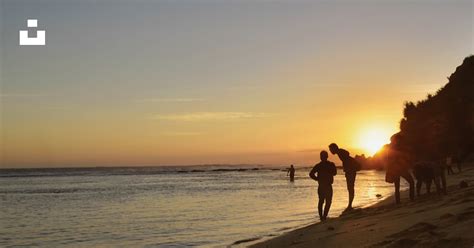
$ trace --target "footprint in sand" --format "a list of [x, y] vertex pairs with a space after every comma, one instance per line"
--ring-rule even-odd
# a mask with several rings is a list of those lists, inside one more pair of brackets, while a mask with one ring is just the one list
[[472, 219], [474, 215], [474, 211], [470, 210], [468, 210], [470, 208], [466, 209], [467, 211], [465, 211], [459, 214], [457, 217], [458, 220], [461, 221], [471, 220]]
[[424, 222], [420, 222], [400, 232], [390, 235], [389, 237], [397, 238], [398, 237], [405, 237], [416, 236], [419, 234], [431, 231], [436, 229], [437, 227], [438, 226], [428, 223]]
[[454, 217], [454, 215], [450, 213], [446, 213], [448, 214], [441, 215], [440, 218], [441, 219], [448, 219], [452, 217]]
[[406, 238], [401, 239], [397, 240], [388, 246], [388, 247], [399, 248], [412, 247], [418, 243], [419, 241], [412, 239]]

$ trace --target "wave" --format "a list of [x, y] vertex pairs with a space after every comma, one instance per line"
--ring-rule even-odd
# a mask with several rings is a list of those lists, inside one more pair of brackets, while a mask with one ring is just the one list
[[51, 177], [62, 176], [60, 177], [69, 176], [107, 176], [114, 175], [118, 176], [123, 175], [143, 175], [166, 174], [187, 173], [232, 172], [264, 171], [282, 170], [281, 168], [269, 167], [247, 167], [229, 168], [229, 166], [225, 166], [225, 168], [215, 168], [215, 166], [199, 168], [190, 165], [191, 168], [187, 168], [183, 167], [106, 167], [84, 168], [60, 168], [28, 169], [0, 169], [0, 178], [25, 177]]

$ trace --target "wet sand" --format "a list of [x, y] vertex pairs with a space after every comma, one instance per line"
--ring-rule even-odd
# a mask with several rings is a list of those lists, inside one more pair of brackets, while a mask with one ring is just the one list
[[[413, 202], [409, 201], [407, 192], [402, 192], [402, 204], [396, 205], [392, 196], [370, 207], [358, 209], [337, 218], [330, 219], [326, 222], [313, 224], [284, 234], [275, 238], [255, 244], [251, 246], [256, 248], [267, 247], [470, 247], [474, 247], [474, 165], [464, 165], [463, 172], [447, 176], [448, 191], [447, 195], [438, 195], [433, 184], [431, 194], [427, 195], [423, 186], [422, 195]], [[458, 183], [462, 180], [467, 181], [470, 187], [460, 188]]]

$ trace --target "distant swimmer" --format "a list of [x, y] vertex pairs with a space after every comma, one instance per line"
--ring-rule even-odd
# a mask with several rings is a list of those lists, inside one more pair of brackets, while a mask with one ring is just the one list
[[332, 154], [337, 154], [339, 158], [343, 164], [343, 170], [345, 173], [347, 188], [349, 196], [349, 200], [348, 205], [345, 211], [353, 210], [352, 203], [354, 199], [354, 190], [357, 171], [360, 170], [360, 164], [352, 157], [350, 155], [348, 151], [344, 149], [339, 148], [337, 144], [333, 143], [328, 146]]
[[[334, 176], [337, 174], [337, 170], [335, 164], [329, 161], [328, 160], [328, 153], [325, 151], [321, 151], [320, 156], [321, 162], [315, 165], [309, 174], [312, 179], [318, 182], [318, 195], [319, 199], [318, 206], [318, 211], [321, 222], [322, 221], [326, 220], [331, 206], [333, 193], [332, 185]], [[325, 202], [324, 211], [323, 213], [323, 206]]]
[[290, 177], [290, 181], [294, 181], [295, 171], [295, 169], [293, 165], [291, 165], [289, 169], [288, 167], [287, 176], [289, 175]]

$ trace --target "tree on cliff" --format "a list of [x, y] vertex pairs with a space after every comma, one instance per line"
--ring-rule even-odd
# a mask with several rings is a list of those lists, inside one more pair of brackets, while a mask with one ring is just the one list
[[[474, 152], [474, 55], [465, 58], [463, 62], [452, 75], [448, 77], [448, 83], [443, 87], [437, 91], [435, 95], [428, 95], [427, 98], [417, 102], [406, 102], [403, 111], [403, 117], [400, 122], [400, 132], [395, 134], [401, 138], [400, 143], [403, 150], [417, 160], [438, 160], [446, 158], [448, 156], [453, 156], [464, 159]], [[378, 153], [370, 159], [370, 164], [375, 168], [383, 166], [384, 152], [392, 146], [388, 144]]]

